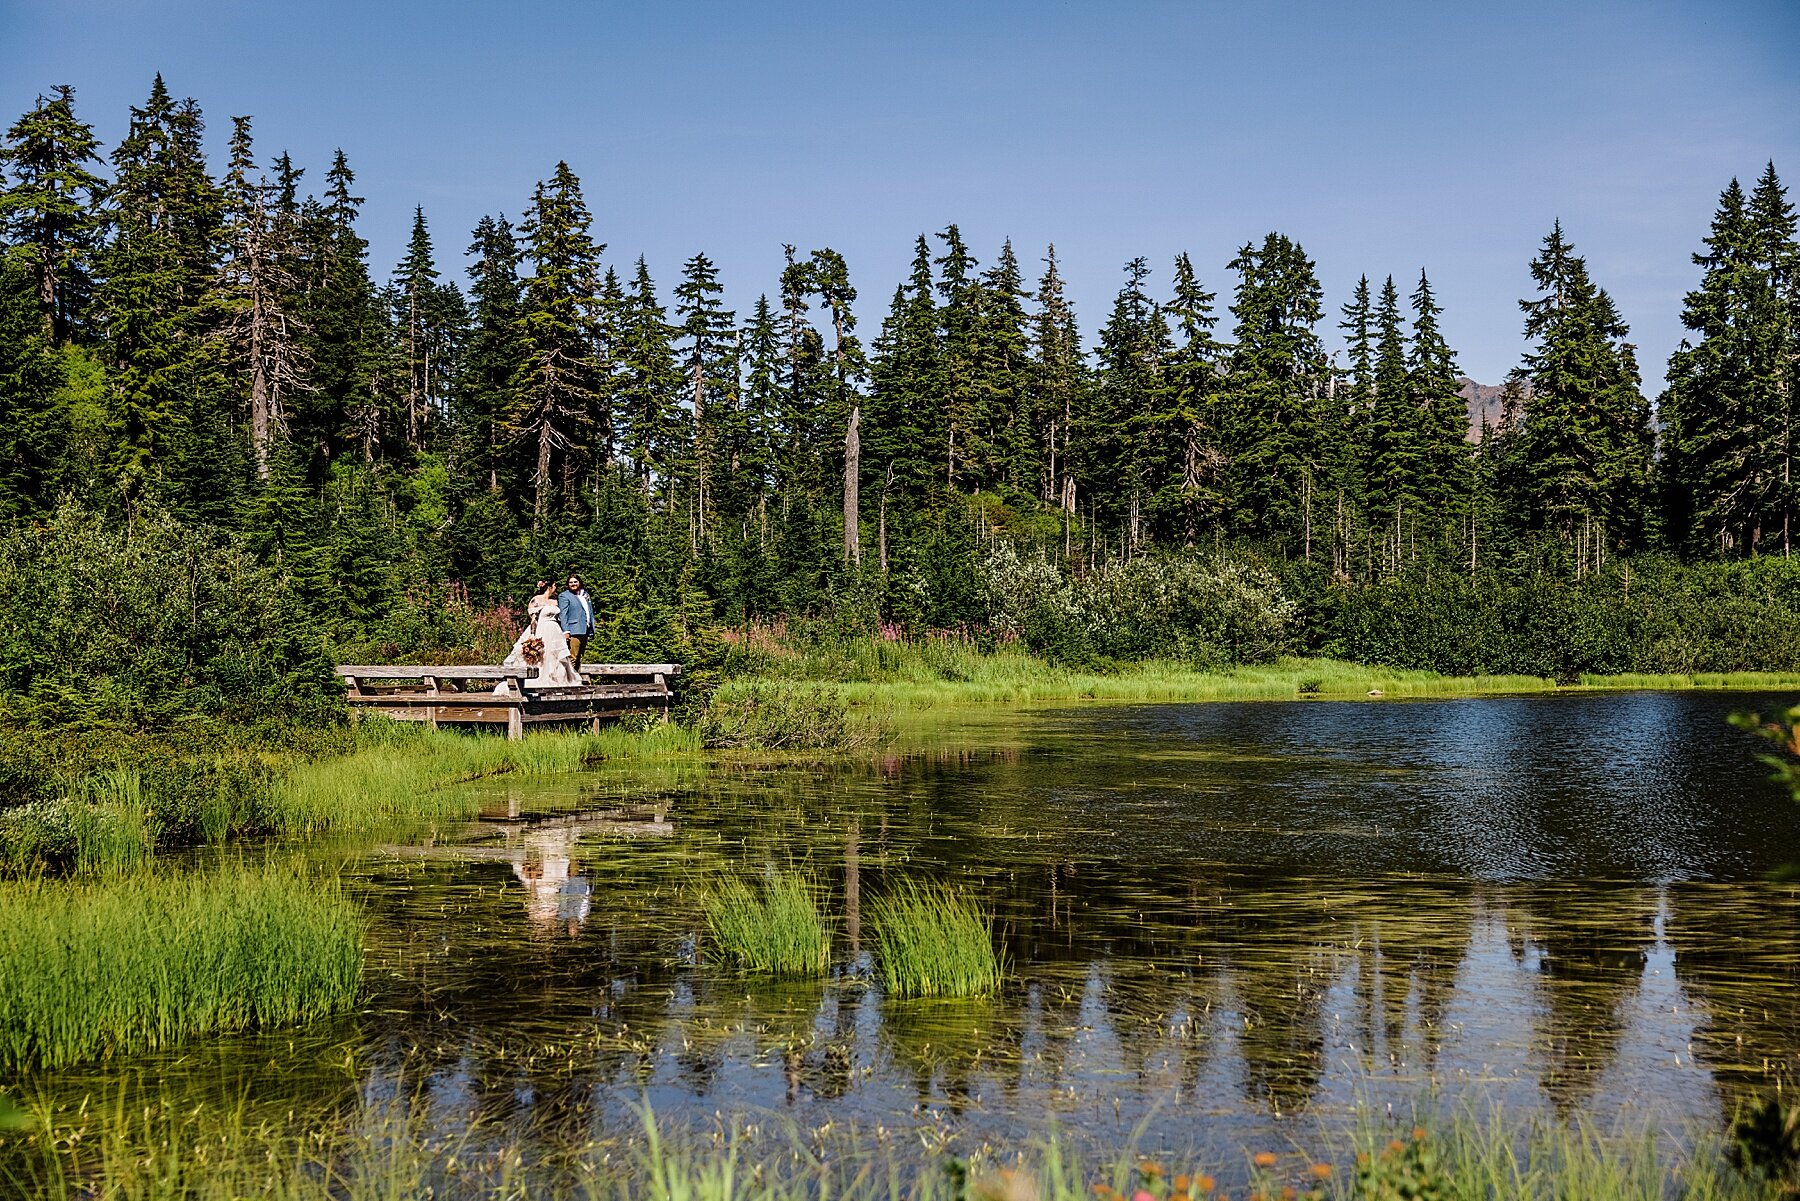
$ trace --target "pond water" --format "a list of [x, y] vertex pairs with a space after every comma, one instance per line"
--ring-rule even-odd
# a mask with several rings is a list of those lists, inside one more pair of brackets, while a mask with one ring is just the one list
[[[897, 749], [829, 765], [675, 767], [490, 784], [483, 820], [345, 852], [347, 881], [369, 912], [368, 1002], [358, 1015], [293, 1033], [225, 1039], [134, 1062], [161, 1086], [230, 1092], [281, 1106], [410, 1092], [449, 1127], [479, 1116], [487, 1129], [548, 1144], [630, 1137], [644, 1098], [671, 1123], [779, 1125], [962, 1148], [1058, 1130], [1095, 1141], [1228, 1154], [1348, 1119], [1355, 1106], [1482, 1105], [1692, 1128], [1716, 1123], [1743, 1098], [1792, 1079], [1800, 1048], [1800, 892], [1768, 874], [1800, 859], [1800, 813], [1725, 716], [1738, 708], [1777, 709], [1785, 698], [1695, 693], [1628, 693], [1419, 701], [1226, 703], [939, 715]], [[976, 1003], [886, 999], [871, 975], [862, 907], [900, 877], [951, 880], [992, 907], [1009, 977], [1001, 996]], [[821, 984], [769, 985], [708, 962], [700, 941], [699, 891], [725, 874], [791, 868], [815, 873], [837, 926], [832, 976]], [[115, 1075], [117, 1063], [65, 1074], [70, 1091]]]

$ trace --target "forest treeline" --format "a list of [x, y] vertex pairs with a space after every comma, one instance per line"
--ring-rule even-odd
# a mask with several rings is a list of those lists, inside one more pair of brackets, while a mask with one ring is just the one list
[[[1557, 669], [1795, 665], [1795, 661], [1746, 663], [1737, 620], [1794, 622], [1800, 579], [1785, 563], [1795, 537], [1794, 448], [1800, 366], [1800, 254], [1794, 210], [1772, 164], [1748, 191], [1731, 182], [1696, 259], [1699, 275], [1653, 416], [1625, 319], [1558, 223], [1537, 247], [1522, 313], [1530, 350], [1508, 380], [1499, 418], [1472, 432], [1430, 278], [1366, 277], [1333, 309], [1302, 246], [1280, 232], [1243, 244], [1215, 278], [1182, 252], [1159, 289], [1149, 260], [1134, 258], [1091, 340], [1078, 323], [1053, 246], [1027, 266], [1009, 241], [980, 261], [955, 224], [922, 236], [872, 335], [859, 324], [852, 268], [836, 250], [795, 246], [747, 313], [726, 309], [717, 266], [698, 252], [660, 283], [647, 263], [610, 260], [576, 174], [560, 162], [511, 217], [494, 213], [446, 251], [418, 209], [404, 257], [380, 280], [360, 231], [356, 176], [341, 151], [323, 170], [256, 149], [249, 118], [234, 118], [223, 163], [208, 163], [201, 110], [157, 80], [117, 146], [103, 148], [66, 86], [53, 89], [6, 130], [0, 161], [0, 506], [16, 557], [58, 571], [50, 551], [144, 527], [158, 546], [189, 537], [282, 594], [285, 620], [335, 640], [416, 653], [466, 642], [485, 609], [520, 596], [533, 579], [581, 567], [602, 603], [604, 645], [647, 654], [715, 626], [815, 617], [845, 628], [957, 629], [1026, 637], [1053, 654], [1116, 654], [1099, 630], [1134, 627], [1095, 597], [1187, 589], [1202, 607], [1261, 588], [1256, 643], [1445, 669], [1523, 670], [1506, 633], [1529, 610]], [[1680, 606], [1657, 596], [1739, 605], [1717, 642], [1668, 653], [1669, 631], [1597, 657], [1543, 608], [1654, 625]], [[6, 691], [29, 691], [46, 669], [28, 612], [12, 618]], [[1019, 572], [1048, 572], [1036, 618], [1004, 608]], [[1185, 654], [1172, 600], [1159, 619], [1174, 641], [1133, 651]]]

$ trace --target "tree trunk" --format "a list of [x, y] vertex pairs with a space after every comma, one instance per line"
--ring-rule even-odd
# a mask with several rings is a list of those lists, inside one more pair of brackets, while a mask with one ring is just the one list
[[860, 450], [860, 406], [853, 404], [850, 411], [845, 440], [843, 495], [843, 544], [845, 562], [860, 564], [859, 498]]

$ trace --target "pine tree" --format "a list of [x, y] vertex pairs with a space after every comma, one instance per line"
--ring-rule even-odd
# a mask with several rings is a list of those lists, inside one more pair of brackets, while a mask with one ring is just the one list
[[1600, 566], [1610, 550], [1627, 549], [1641, 542], [1645, 532], [1652, 435], [1626, 328], [1609, 296], [1590, 281], [1586, 264], [1564, 237], [1558, 221], [1530, 268], [1542, 296], [1521, 301], [1527, 338], [1535, 342], [1516, 374], [1530, 393], [1522, 434], [1533, 526], [1552, 535], [1573, 551], [1578, 573]]
[[682, 356], [693, 430], [694, 514], [700, 536], [705, 535], [714, 498], [715, 457], [735, 419], [737, 384], [735, 314], [722, 306], [719, 299], [723, 292], [716, 265], [704, 254], [696, 254], [684, 265], [682, 282], [675, 291], [679, 337], [686, 343]]
[[1318, 405], [1328, 374], [1314, 326], [1323, 315], [1321, 290], [1312, 263], [1298, 244], [1278, 233], [1270, 233], [1260, 247], [1247, 243], [1228, 266], [1241, 276], [1233, 298], [1234, 344], [1230, 360], [1233, 417], [1229, 450], [1232, 459], [1237, 531], [1310, 556], [1316, 481], [1323, 454], [1319, 445]]
[[60, 461], [69, 443], [69, 415], [58, 394], [64, 383], [64, 370], [51, 344], [51, 336], [43, 317], [36, 262], [0, 255], [0, 520], [12, 520], [40, 510], [53, 501], [60, 474]]
[[861, 453], [861, 399], [856, 384], [866, 373], [867, 367], [859, 340], [854, 336], [856, 290], [850, 283], [847, 263], [837, 251], [827, 248], [813, 251], [809, 257], [809, 283], [813, 293], [830, 314], [834, 335], [831, 375], [831, 392], [823, 423], [828, 430], [843, 429], [842, 444], [844, 448], [842, 480], [843, 549], [845, 562], [861, 563], [859, 526]]
[[978, 363], [975, 381], [978, 389], [977, 423], [981, 441], [989, 450], [988, 461], [978, 465], [977, 476], [988, 485], [1003, 485], [1028, 496], [1035, 490], [1040, 469], [1036, 461], [1038, 439], [1028, 398], [1031, 370], [1022, 276], [1010, 239], [1006, 239], [993, 266], [980, 277], [981, 308], [977, 333]]
[[1412, 344], [1407, 361], [1407, 388], [1418, 434], [1418, 476], [1415, 487], [1422, 510], [1446, 537], [1459, 538], [1466, 522], [1472, 481], [1467, 408], [1460, 394], [1460, 375], [1454, 356], [1437, 323], [1442, 310], [1436, 303], [1424, 270], [1410, 299], [1414, 315]]
[[1161, 310], [1145, 290], [1149, 272], [1147, 260], [1138, 256], [1124, 267], [1126, 279], [1116, 297], [1112, 311], [1097, 337], [1098, 377], [1087, 421], [1077, 429], [1092, 504], [1104, 529], [1118, 522], [1127, 554], [1144, 540], [1146, 512], [1150, 498], [1158, 489], [1157, 475], [1163, 463], [1161, 440], [1167, 431], [1161, 408], [1166, 385], [1164, 372], [1171, 348], [1168, 329]]
[[947, 444], [948, 433], [943, 421], [942, 360], [931, 253], [925, 236], [918, 236], [908, 283], [897, 287], [877, 342], [877, 355], [873, 366], [868, 428], [863, 437], [864, 459], [870, 469], [871, 483], [880, 488], [884, 501], [895, 492], [920, 497], [943, 473], [936, 449]]
[[512, 384], [524, 364], [518, 348], [518, 321], [521, 313], [520, 252], [511, 226], [504, 217], [482, 217], [467, 253], [473, 260], [468, 269], [473, 304], [464, 371], [455, 393], [458, 428], [467, 453], [470, 474], [491, 491], [499, 491], [507, 420], [513, 408]]
[[766, 294], [759, 296], [750, 321], [742, 333], [744, 379], [740, 391], [742, 398], [739, 420], [734, 425], [727, 454], [730, 476], [743, 490], [736, 508], [745, 515], [755, 514], [759, 524], [766, 520], [769, 495], [774, 485], [776, 424], [781, 405], [783, 358], [782, 340], [772, 306]]
[[975, 269], [978, 264], [965, 243], [956, 224], [950, 224], [938, 236], [946, 249], [935, 261], [938, 271], [937, 287], [942, 303], [938, 310], [941, 404], [945, 454], [943, 479], [947, 488], [954, 489], [962, 476], [970, 474], [968, 464], [984, 457], [987, 448], [975, 445], [980, 407], [978, 324], [981, 305]]
[[236, 117], [224, 190], [224, 236], [226, 251], [217, 282], [217, 302], [224, 310], [220, 328], [230, 348], [234, 371], [247, 406], [250, 434], [259, 479], [268, 480], [270, 446], [287, 435], [287, 397], [307, 389], [309, 362], [303, 340], [306, 331], [294, 316], [301, 284], [291, 269], [295, 250], [282, 242], [294, 227], [276, 221], [270, 209], [270, 184], [255, 173], [249, 117]]
[[453, 302], [439, 280], [427, 223], [421, 206], [416, 206], [407, 252], [394, 274], [393, 322], [399, 338], [399, 352], [405, 374], [404, 409], [407, 447], [415, 453], [424, 449], [427, 429], [443, 417], [446, 367], [457, 336], [452, 315], [460, 300], [459, 294]]
[[810, 299], [815, 293], [811, 263], [797, 259], [794, 245], [783, 246], [785, 263], [780, 279], [781, 319], [785, 361], [781, 402], [776, 415], [777, 440], [777, 488], [786, 513], [795, 501], [808, 505], [819, 495], [823, 480], [823, 462], [819, 452], [822, 436], [820, 425], [825, 352], [822, 338], [809, 319]]
[[197, 466], [194, 459], [177, 460], [172, 452], [179, 438], [218, 433], [197, 419], [217, 384], [207, 378], [205, 299], [215, 271], [214, 256], [221, 215], [219, 192], [208, 174], [201, 146], [203, 122], [193, 101], [175, 103], [158, 75], [144, 107], [132, 109], [128, 132], [113, 154], [115, 177], [111, 192], [114, 236], [100, 260], [104, 282], [98, 291], [114, 385], [114, 420], [120, 457], [120, 483], [130, 494], [159, 471]]
[[105, 185], [85, 164], [99, 163], [98, 142], [90, 126], [74, 117], [72, 87], [58, 86], [51, 97], [38, 96], [36, 106], [9, 129], [0, 150], [0, 171], [11, 175], [12, 182], [0, 190], [0, 237], [12, 246], [11, 254], [27, 266], [34, 278], [38, 305], [52, 346], [66, 344], [83, 311], [92, 286], [93, 261], [100, 242], [102, 218], [98, 205]]
[[597, 268], [604, 248], [590, 239], [591, 220], [578, 179], [565, 162], [559, 162], [550, 181], [538, 185], [522, 228], [533, 271], [525, 280], [517, 328], [522, 361], [511, 384], [515, 402], [507, 423], [508, 434], [530, 445], [535, 451], [531, 471], [534, 531], [550, 516], [559, 491], [565, 507], [569, 501], [574, 457], [579, 455], [601, 399], [601, 369], [595, 358]]
[[1380, 512], [1369, 512], [1368, 478], [1373, 449], [1371, 442], [1375, 407], [1375, 366], [1376, 324], [1368, 277], [1363, 274], [1354, 289], [1351, 301], [1343, 307], [1339, 327], [1345, 334], [1349, 367], [1341, 379], [1335, 371], [1328, 387], [1328, 410], [1324, 417], [1336, 521], [1333, 571], [1340, 579], [1351, 576], [1359, 536], [1366, 522], [1370, 529], [1383, 526]]
[[673, 501], [674, 469], [686, 448], [686, 423], [678, 404], [683, 384], [671, 345], [672, 330], [656, 294], [645, 260], [640, 256], [622, 310], [618, 354], [622, 377], [617, 396], [624, 427], [623, 449], [640, 487], [648, 497], [661, 490], [665, 507]]
[[291, 421], [296, 440], [317, 455], [316, 469], [354, 448], [366, 464], [375, 460], [383, 444], [388, 415], [384, 410], [395, 397], [386, 390], [400, 381], [386, 377], [387, 328], [367, 266], [367, 243], [355, 229], [363, 198], [353, 194], [355, 175], [340, 149], [326, 175], [324, 201], [308, 200], [298, 216], [305, 288], [302, 318], [311, 335], [308, 348], [315, 388], [298, 402]]
[[1164, 309], [1174, 323], [1175, 344], [1166, 370], [1168, 399], [1162, 410], [1171, 428], [1157, 433], [1157, 441], [1174, 449], [1179, 470], [1166, 476], [1153, 509], [1170, 512], [1173, 528], [1186, 546], [1193, 546], [1204, 529], [1219, 529], [1226, 510], [1223, 393], [1225, 348], [1212, 333], [1218, 319], [1212, 308], [1217, 294], [1203, 290], [1186, 252], [1176, 257], [1173, 299]]
[[1085, 418], [1087, 383], [1074, 310], [1067, 300], [1053, 245], [1047, 248], [1045, 267], [1036, 295], [1037, 310], [1032, 329], [1033, 373], [1029, 392], [1042, 436], [1040, 493], [1045, 501], [1057, 505], [1064, 515], [1065, 555], [1070, 551], [1069, 536], [1077, 505], [1075, 465], [1070, 453], [1073, 427]]
[[1397, 289], [1391, 276], [1385, 278], [1375, 313], [1376, 343], [1373, 407], [1370, 423], [1367, 490], [1371, 527], [1383, 529], [1383, 559], [1390, 570], [1397, 568], [1401, 558], [1407, 521], [1416, 518], [1421, 467], [1417, 421], [1409, 392], [1405, 341]]

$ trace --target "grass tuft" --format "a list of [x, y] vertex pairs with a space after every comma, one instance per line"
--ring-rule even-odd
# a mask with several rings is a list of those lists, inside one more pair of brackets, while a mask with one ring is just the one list
[[992, 920], [971, 898], [945, 885], [921, 885], [908, 881], [873, 902], [870, 909], [882, 978], [889, 993], [899, 997], [967, 997], [989, 995], [998, 989], [1002, 966], [993, 945]]
[[287, 869], [235, 867], [204, 875], [144, 876], [98, 883], [35, 880], [0, 886], [0, 1071], [56, 1067], [104, 1055], [163, 1047], [204, 1032], [289, 1025], [347, 1009], [356, 997], [362, 954], [359, 914], [337, 888]]
[[713, 942], [738, 968], [785, 978], [816, 978], [824, 975], [829, 965], [830, 937], [815, 900], [816, 884], [796, 873], [780, 873], [769, 878], [758, 891], [740, 879], [730, 879], [707, 892], [702, 901]]

